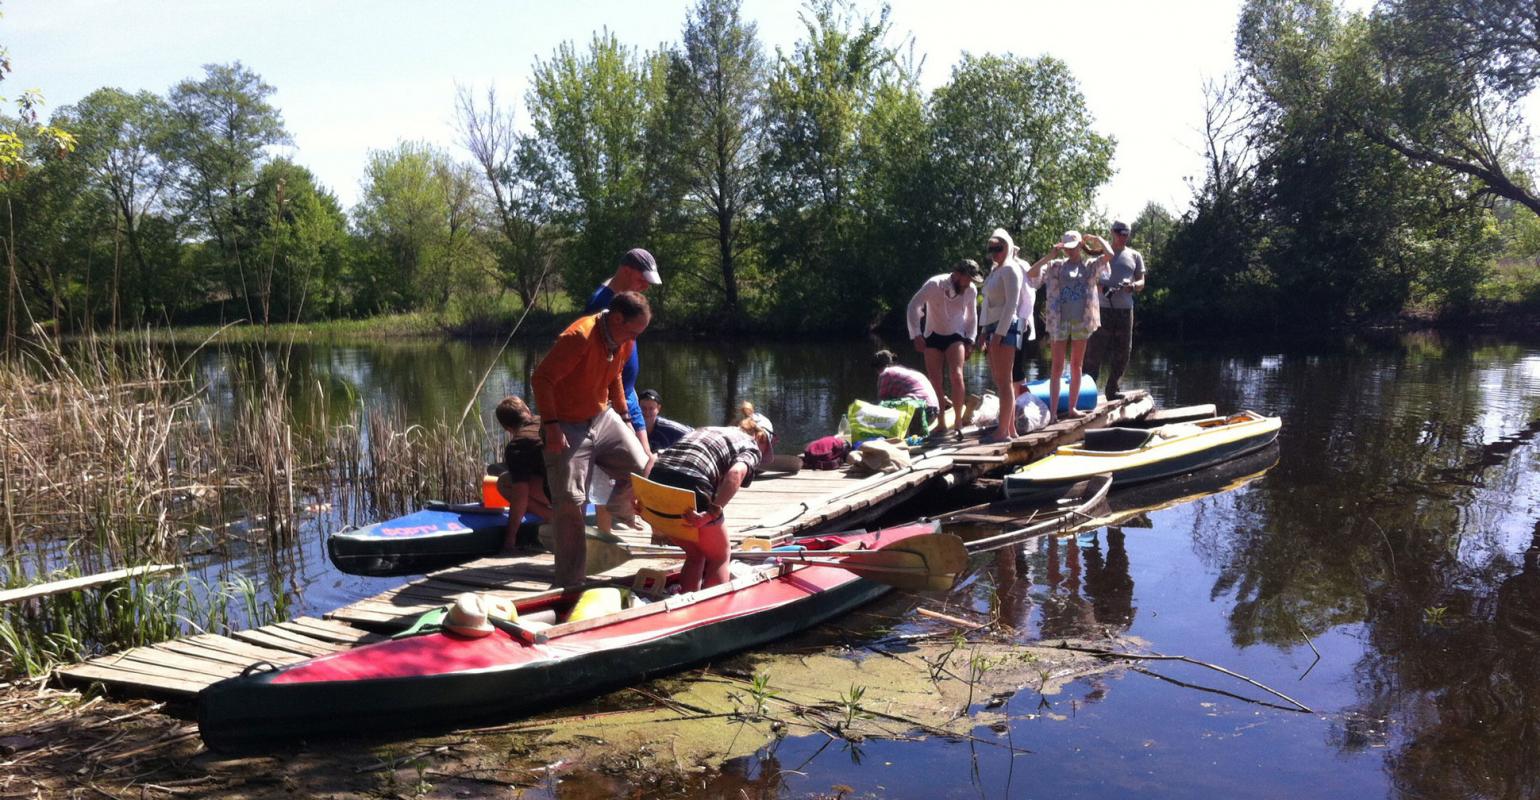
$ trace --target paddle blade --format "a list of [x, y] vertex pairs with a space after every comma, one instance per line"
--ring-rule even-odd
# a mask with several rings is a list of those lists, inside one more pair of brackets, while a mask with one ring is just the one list
[[967, 549], [961, 538], [953, 534], [940, 533], [911, 536], [885, 545], [875, 551], [865, 551], [873, 553], [906, 553], [919, 557], [927, 570], [934, 574], [950, 574], [955, 576], [966, 569], [968, 561]]
[[[622, 540], [612, 534], [604, 534], [597, 529], [590, 527], [585, 530], [586, 561], [585, 572], [590, 575], [608, 571], [629, 561], [633, 555], [621, 544]], [[539, 540], [546, 549], [554, 553], [556, 548], [554, 524], [541, 525], [539, 533]]]

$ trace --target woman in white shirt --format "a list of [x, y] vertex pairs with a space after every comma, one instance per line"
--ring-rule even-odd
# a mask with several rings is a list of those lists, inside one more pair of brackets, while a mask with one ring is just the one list
[[[1041, 267], [1025, 264], [1016, 256], [1019, 251], [1006, 229], [996, 228], [988, 241], [987, 250], [993, 267], [983, 286], [984, 309], [980, 319], [982, 334], [980, 346], [985, 349], [992, 376], [996, 384], [1002, 409], [1014, 409], [1016, 387], [1012, 374], [1017, 350], [1036, 336], [1033, 314], [1037, 289], [1041, 284]], [[1015, 414], [1002, 413], [996, 430], [982, 439], [986, 443], [1006, 442], [1017, 436]]]
[[[951, 405], [958, 420], [963, 412], [966, 390], [962, 367], [977, 336], [977, 291], [975, 283], [981, 279], [979, 265], [971, 260], [962, 260], [955, 265], [951, 273], [934, 276], [926, 281], [910, 301], [906, 314], [907, 328], [915, 350], [924, 356], [927, 377], [937, 399], [947, 397], [943, 390], [943, 371], [951, 380]], [[941, 414], [932, 437], [943, 438], [947, 432], [945, 417]], [[957, 426], [960, 435], [960, 420]]]

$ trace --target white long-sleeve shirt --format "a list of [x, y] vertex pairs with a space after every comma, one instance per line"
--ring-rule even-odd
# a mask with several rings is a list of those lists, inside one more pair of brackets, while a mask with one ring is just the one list
[[1012, 324], [1020, 320], [1019, 328], [1025, 341], [1035, 340], [1034, 309], [1037, 289], [1041, 284], [1041, 277], [1036, 281], [1029, 279], [1027, 273], [1031, 266], [1012, 256], [991, 271], [984, 285], [984, 308], [980, 321], [982, 325], [996, 324], [996, 333], [1003, 336]]
[[971, 342], [976, 338], [978, 325], [977, 312], [977, 291], [971, 282], [961, 293], [954, 292], [950, 273], [932, 277], [925, 282], [908, 304], [906, 318], [910, 338], [934, 334], [944, 336], [956, 334], [961, 335]]

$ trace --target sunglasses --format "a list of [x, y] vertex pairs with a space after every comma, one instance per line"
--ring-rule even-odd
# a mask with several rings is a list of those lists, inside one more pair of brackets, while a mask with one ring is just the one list
[[987, 252], [991, 254], [997, 254], [1005, 251], [1005, 247], [1001, 244], [988, 245]]

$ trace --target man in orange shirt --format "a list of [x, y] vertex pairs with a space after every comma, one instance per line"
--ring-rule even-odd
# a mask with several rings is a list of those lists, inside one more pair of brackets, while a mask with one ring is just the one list
[[580, 586], [586, 578], [586, 549], [581, 508], [587, 499], [591, 472], [597, 466], [617, 482], [607, 505], [613, 514], [631, 514], [630, 474], [646, 472], [648, 458], [639, 440], [624, 419], [627, 407], [621, 374], [639, 335], [650, 322], [651, 310], [643, 294], [628, 291], [616, 295], [607, 310], [576, 319], [560, 336], [533, 373], [531, 384], [542, 422], [545, 445], [543, 454], [555, 513], [556, 547], [555, 584], [560, 587]]

